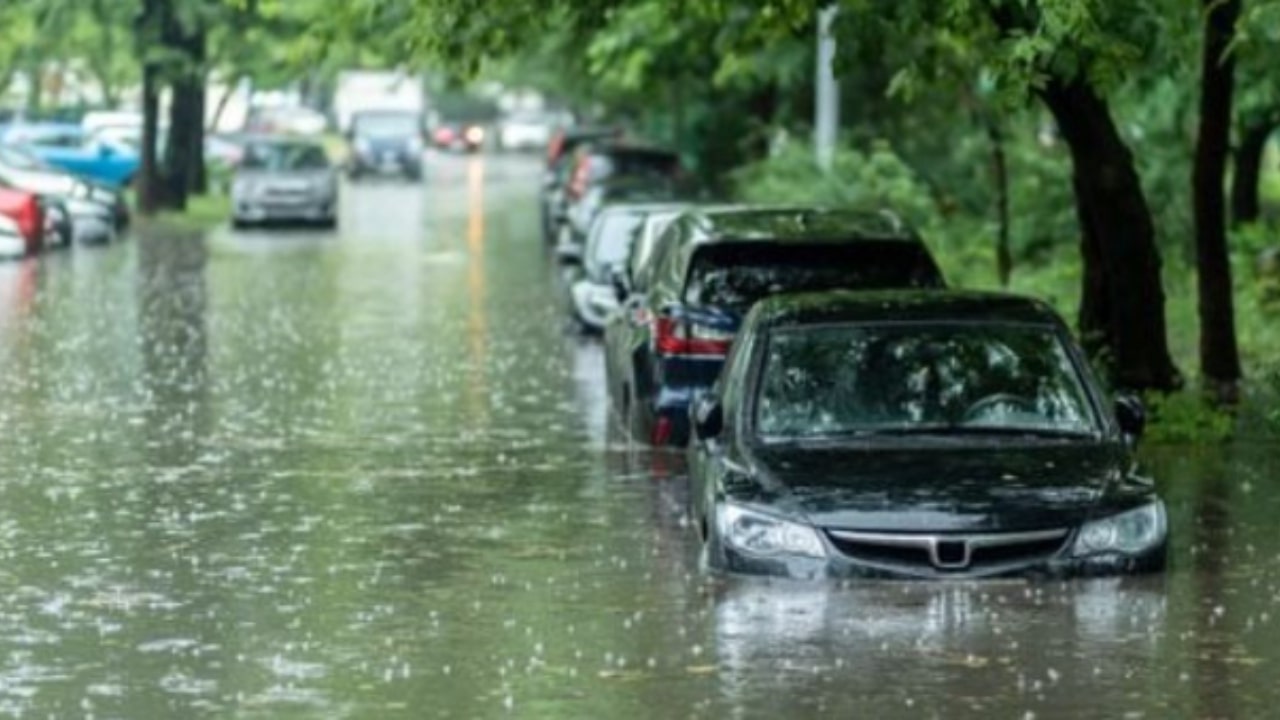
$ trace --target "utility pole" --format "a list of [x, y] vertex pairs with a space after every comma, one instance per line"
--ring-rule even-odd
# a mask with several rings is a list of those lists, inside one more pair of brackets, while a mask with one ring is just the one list
[[833, 67], [836, 54], [836, 42], [832, 29], [838, 8], [835, 3], [824, 6], [819, 12], [817, 27], [816, 88], [815, 99], [814, 144], [816, 161], [823, 170], [830, 170], [834, 156], [839, 126], [839, 88]]

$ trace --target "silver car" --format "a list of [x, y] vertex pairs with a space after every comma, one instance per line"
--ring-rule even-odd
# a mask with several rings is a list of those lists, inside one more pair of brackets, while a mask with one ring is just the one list
[[337, 222], [338, 187], [337, 174], [322, 145], [308, 140], [288, 138], [261, 138], [247, 142], [232, 184], [232, 218], [234, 227], [243, 227], [251, 224], [276, 221], [309, 222], [332, 228]]

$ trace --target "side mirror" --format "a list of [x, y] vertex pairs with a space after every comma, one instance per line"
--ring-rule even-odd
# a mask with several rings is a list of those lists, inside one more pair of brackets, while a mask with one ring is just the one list
[[699, 397], [694, 403], [691, 409], [691, 423], [695, 435], [699, 440], [706, 441], [718, 438], [723, 431], [723, 407], [718, 397], [710, 392]]
[[1147, 416], [1145, 408], [1142, 402], [1136, 395], [1121, 395], [1116, 398], [1114, 410], [1118, 424], [1127, 441], [1132, 445], [1137, 443], [1141, 438], [1145, 430]]
[[617, 300], [620, 304], [626, 301], [630, 294], [630, 283], [625, 271], [620, 268], [613, 268], [609, 277], [611, 286]]

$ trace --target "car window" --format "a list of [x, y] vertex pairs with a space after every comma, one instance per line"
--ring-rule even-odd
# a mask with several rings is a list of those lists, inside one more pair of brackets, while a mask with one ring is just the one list
[[767, 438], [797, 438], [882, 432], [910, 432], [1019, 430], [1092, 435], [1098, 428], [1079, 373], [1072, 361], [1061, 336], [1053, 327], [986, 323], [918, 324], [901, 323], [788, 329], [772, 333], [763, 362], [756, 412], [757, 434]]
[[254, 143], [246, 147], [242, 167], [247, 169], [283, 171], [318, 170], [329, 167], [328, 159], [323, 149], [317, 145], [294, 143]]
[[597, 270], [601, 268], [618, 266], [626, 260], [633, 240], [633, 235], [643, 219], [643, 214], [630, 212], [610, 212], [601, 216], [593, 225], [591, 234], [588, 242], [587, 255], [588, 270]]
[[690, 304], [735, 307], [747, 307], [763, 297], [782, 292], [815, 291], [834, 289], [880, 289], [937, 287], [943, 284], [927, 251], [919, 244], [896, 241], [862, 241], [857, 243], [798, 245], [763, 243], [723, 243], [700, 248], [692, 260], [685, 284], [684, 297]]
[[412, 114], [387, 114], [358, 115], [354, 123], [354, 132], [359, 135], [374, 137], [401, 137], [415, 135], [420, 132], [419, 118]]
[[679, 165], [678, 157], [669, 153], [645, 151], [615, 151], [593, 154], [590, 161], [589, 181], [596, 181], [610, 177], [633, 176], [651, 176], [672, 177], [678, 173]]

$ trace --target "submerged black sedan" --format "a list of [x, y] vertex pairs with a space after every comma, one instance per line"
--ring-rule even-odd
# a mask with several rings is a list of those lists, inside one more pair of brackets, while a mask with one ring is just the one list
[[960, 578], [1002, 576], [1053, 576], [1154, 571], [1164, 568], [1167, 542], [1166, 510], [1149, 479], [1137, 474], [1130, 450], [1144, 429], [1141, 405], [1129, 398], [1109, 404], [1061, 318], [1039, 301], [1004, 295], [939, 291], [897, 291], [878, 293], [828, 293], [772, 297], [750, 312], [717, 385], [691, 407], [695, 439], [690, 448], [691, 512], [705, 542], [705, 556], [710, 567], [731, 572], [802, 577]]

